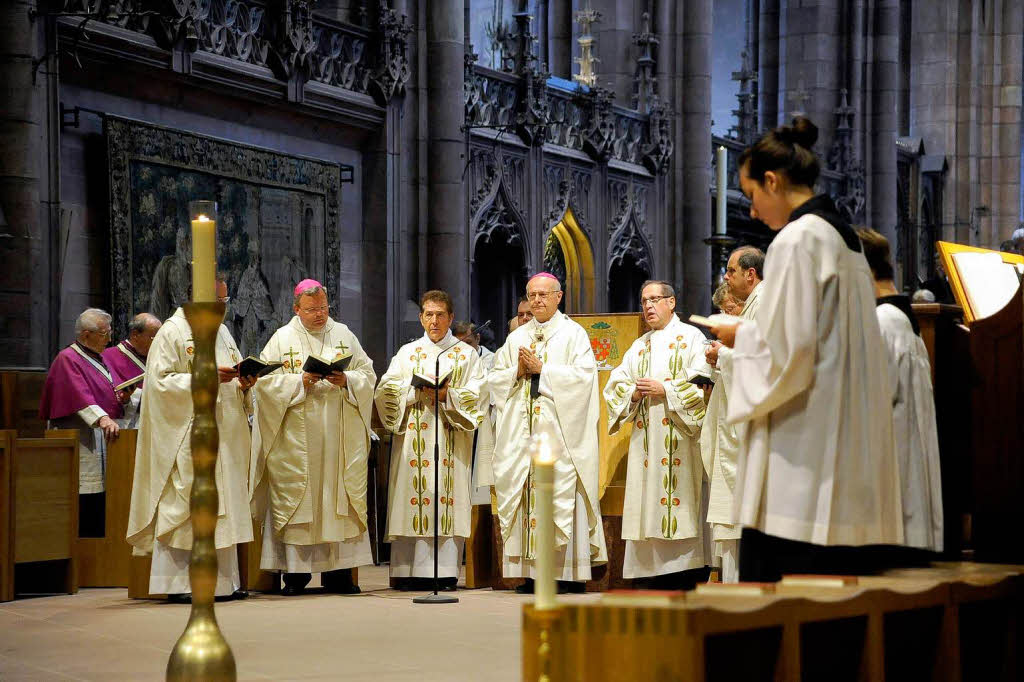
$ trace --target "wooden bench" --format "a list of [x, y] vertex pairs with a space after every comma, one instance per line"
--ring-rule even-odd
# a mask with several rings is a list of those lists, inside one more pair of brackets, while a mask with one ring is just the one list
[[[0, 431], [0, 601], [12, 600], [19, 590], [22, 579], [32, 577], [33, 590], [73, 593], [77, 592], [78, 468], [78, 439], [74, 437], [46, 438], [17, 438], [15, 430]], [[34, 579], [43, 575], [50, 579], [43, 583]]]

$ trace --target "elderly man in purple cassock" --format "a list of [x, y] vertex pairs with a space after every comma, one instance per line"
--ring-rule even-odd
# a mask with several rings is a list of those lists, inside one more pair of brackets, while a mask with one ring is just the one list
[[123, 403], [129, 399], [127, 393], [115, 391], [113, 378], [101, 355], [110, 339], [112, 317], [101, 309], [90, 308], [80, 314], [75, 325], [76, 341], [57, 355], [48, 372], [40, 403], [40, 417], [47, 420], [50, 429], [78, 429], [80, 438], [79, 457], [79, 535], [83, 537], [101, 537], [105, 535], [104, 520], [105, 497], [104, 482], [106, 442], [118, 437], [119, 427], [116, 420], [123, 416]]
[[[161, 325], [161, 321], [152, 314], [144, 312], [136, 315], [128, 324], [129, 337], [103, 351], [102, 355], [103, 361], [109, 370], [115, 387], [125, 382], [142, 376], [146, 370], [146, 359], [154, 338]], [[123, 417], [118, 422], [119, 427], [125, 429], [135, 429], [138, 425], [141, 395], [141, 381], [126, 391], [130, 394], [130, 401], [125, 404]]]

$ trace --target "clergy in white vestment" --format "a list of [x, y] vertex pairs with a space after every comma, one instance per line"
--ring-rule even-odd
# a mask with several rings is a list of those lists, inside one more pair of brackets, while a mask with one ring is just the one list
[[875, 230], [859, 230], [859, 234], [874, 278], [877, 315], [890, 367], [890, 385], [893, 407], [894, 445], [900, 472], [905, 546], [939, 552], [943, 549], [943, 515], [939, 448], [929, 357], [908, 297], [899, 293], [894, 285], [889, 241]]
[[[481, 385], [481, 390], [478, 406], [484, 418], [476, 431], [473, 443], [472, 488], [472, 504], [490, 504], [490, 490], [493, 485], [493, 467], [492, 463], [494, 442], [494, 432], [497, 411], [492, 406], [493, 401], [487, 389], [486, 380]], [[453, 334], [460, 340], [472, 347], [478, 353], [485, 375], [493, 367], [494, 353], [480, 344], [480, 333], [472, 322], [456, 321], [452, 327]]]
[[[352, 568], [373, 563], [367, 528], [367, 468], [375, 375], [371, 361], [348, 326], [330, 317], [327, 291], [318, 281], [305, 279], [293, 289], [293, 318], [275, 332], [261, 353], [262, 361], [283, 363], [282, 367], [264, 377], [256, 387], [252, 466], [249, 479], [254, 518], [264, 527], [260, 569], [284, 573], [283, 594], [294, 595], [302, 593], [314, 573], [320, 573], [326, 591], [345, 593], [360, 592], [352, 577]], [[345, 370], [322, 374], [304, 371], [304, 363], [311, 354], [329, 363], [351, 356]]]
[[[184, 601], [191, 590], [189, 580], [189, 560], [193, 538], [190, 511], [190, 495], [193, 482], [193, 465], [190, 437], [193, 415], [191, 384], [195, 346], [190, 326], [181, 307], [158, 330], [147, 356], [147, 370], [142, 392], [143, 406], [138, 435], [127, 539], [135, 555], [152, 554], [149, 588], [150, 594], [168, 594], [172, 600]], [[247, 475], [249, 464], [250, 436], [248, 418], [249, 390], [255, 381], [253, 377], [239, 377], [234, 367], [242, 359], [229, 330], [221, 324], [214, 344], [220, 384], [214, 411], [220, 436], [215, 474], [219, 502], [214, 539], [219, 570], [214, 594], [243, 596], [235, 545], [252, 541], [252, 525], [249, 517]], [[218, 275], [217, 300], [227, 301], [227, 285]]]
[[[506, 578], [534, 578], [536, 507], [529, 443], [533, 433], [548, 432], [556, 460], [554, 467], [555, 578], [563, 582], [561, 589], [583, 590], [582, 583], [592, 578], [591, 567], [608, 562], [598, 494], [599, 462], [598, 432], [599, 411], [596, 362], [586, 330], [557, 309], [563, 293], [556, 277], [542, 272], [529, 280], [526, 293], [534, 317], [516, 328], [496, 354], [494, 366], [488, 377], [489, 389], [500, 409], [493, 460], [494, 480], [503, 545], [502, 570]], [[532, 590], [532, 580], [517, 590]]]
[[751, 203], [751, 215], [779, 232], [767, 252], [759, 307], [753, 320], [715, 325], [712, 330], [726, 346], [735, 347], [733, 379], [728, 383], [728, 421], [741, 426], [733, 519], [743, 525], [739, 559], [741, 580], [777, 580], [782, 573], [816, 573], [873, 570], [877, 556], [866, 545], [903, 543], [898, 465], [893, 451], [891, 403], [878, 397], [889, 395], [888, 367], [876, 315], [871, 275], [857, 236], [827, 195], [813, 195], [820, 165], [812, 150], [818, 131], [810, 121], [799, 116], [792, 125], [771, 130], [741, 156], [741, 187]]
[[[146, 358], [153, 340], [161, 325], [161, 321], [150, 313], [143, 312], [134, 316], [128, 325], [129, 337], [114, 346], [109, 347], [103, 351], [103, 360], [110, 371], [115, 386], [144, 374], [146, 367]], [[130, 399], [124, 406], [123, 416], [117, 421], [121, 429], [137, 429], [139, 424], [141, 400], [141, 387], [137, 384], [131, 390]]]
[[[470, 533], [471, 475], [474, 433], [484, 419], [480, 399], [485, 376], [484, 366], [476, 349], [452, 335], [453, 309], [448, 293], [434, 289], [422, 295], [420, 319], [425, 335], [401, 347], [393, 358], [376, 391], [376, 404], [383, 423], [394, 435], [390, 470], [386, 540], [391, 543], [390, 572], [400, 590], [428, 586], [424, 579], [433, 577], [435, 530], [438, 535], [437, 574], [442, 588], [454, 590], [458, 581], [463, 544]], [[434, 378], [436, 367], [440, 378], [449, 377], [440, 390], [412, 387], [414, 376]], [[435, 437], [438, 445], [438, 462], [434, 456]], [[441, 489], [435, 489], [435, 474]]]
[[704, 391], [691, 380], [711, 374], [704, 356], [704, 335], [700, 330], [681, 321], [675, 314], [675, 291], [669, 283], [663, 281], [647, 281], [641, 287], [641, 311], [650, 330], [635, 340], [611, 374], [603, 392], [607, 405], [609, 434], [615, 434], [626, 423], [633, 422], [629, 445], [621, 534], [625, 542], [623, 575], [625, 579], [659, 577], [649, 587], [692, 589], [705, 565], [701, 503], [703, 472], [699, 441], [705, 410]]
[[[739, 578], [739, 543], [741, 528], [733, 518], [737, 460], [740, 446], [736, 427], [726, 422], [728, 406], [728, 386], [733, 377], [732, 349], [724, 347], [716, 341], [707, 350], [707, 361], [715, 368], [716, 382], [710, 398], [701, 439], [701, 447], [705, 468], [710, 480], [710, 491], [707, 520], [711, 525], [716, 565], [720, 565], [722, 582], [736, 582]], [[745, 246], [731, 252], [726, 268], [725, 283], [729, 289], [731, 297], [740, 303], [739, 319], [753, 320], [759, 305], [763, 273], [764, 253], [755, 247]]]

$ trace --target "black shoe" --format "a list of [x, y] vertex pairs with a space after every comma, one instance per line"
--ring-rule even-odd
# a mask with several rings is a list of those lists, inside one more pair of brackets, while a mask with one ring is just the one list
[[190, 593], [177, 593], [167, 595], [167, 599], [168, 603], [181, 604], [191, 604], [192, 601]]
[[394, 578], [394, 589], [404, 592], [410, 591], [411, 587], [408, 578]]
[[516, 587], [514, 591], [518, 594], [534, 594], [534, 579], [527, 579], [523, 584]]
[[305, 591], [305, 586], [289, 585], [285, 585], [281, 590], [281, 594], [285, 596], [295, 596], [303, 594]]
[[352, 580], [352, 569], [340, 569], [338, 570], [325, 572], [321, 574], [321, 582], [325, 592], [337, 594], [358, 594], [362, 591]]
[[249, 592], [244, 589], [238, 589], [233, 592], [231, 596], [231, 600], [246, 600], [249, 596]]
[[457, 578], [452, 577], [450, 578], [443, 578], [438, 580], [439, 586], [439, 591], [449, 592], [453, 592], [457, 591]]
[[585, 582], [569, 581], [557, 581], [557, 592], [560, 594], [581, 594], [585, 592]]

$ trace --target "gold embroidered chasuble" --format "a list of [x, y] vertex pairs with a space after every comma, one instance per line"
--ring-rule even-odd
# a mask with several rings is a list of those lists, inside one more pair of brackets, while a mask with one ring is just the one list
[[[426, 335], [401, 347], [380, 381], [374, 398], [384, 426], [394, 434], [389, 484], [389, 508], [385, 540], [392, 542], [398, 537], [424, 537], [433, 535], [434, 505], [438, 505], [438, 535], [468, 537], [470, 533], [471, 479], [473, 433], [484, 419], [479, 402], [486, 371], [477, 352], [467, 344], [459, 342], [450, 332], [435, 345]], [[446, 399], [438, 405], [439, 491], [434, 490], [434, 460], [435, 422], [434, 403], [413, 389], [410, 383], [414, 373], [433, 375], [439, 352], [441, 377], [451, 371]]]

